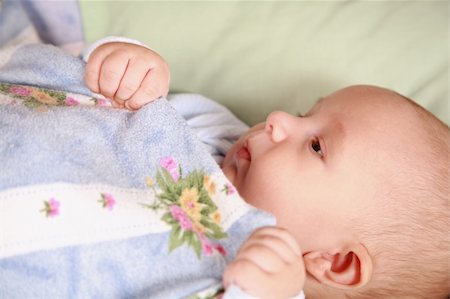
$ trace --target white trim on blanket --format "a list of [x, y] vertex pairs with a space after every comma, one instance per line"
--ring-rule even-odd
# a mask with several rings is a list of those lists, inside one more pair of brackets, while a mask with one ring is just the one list
[[[60, 247], [123, 239], [147, 234], [168, 232], [171, 228], [167, 223], [160, 220], [165, 211], [155, 211], [144, 206], [154, 203], [155, 195], [153, 189], [130, 189], [101, 184], [81, 185], [62, 183], [21, 187], [0, 192], [0, 258]], [[251, 208], [236, 194], [226, 194], [222, 192], [216, 192], [212, 199], [217, 205], [221, 214], [221, 226], [225, 230]], [[221, 173], [211, 177], [218, 186], [228, 183]]]

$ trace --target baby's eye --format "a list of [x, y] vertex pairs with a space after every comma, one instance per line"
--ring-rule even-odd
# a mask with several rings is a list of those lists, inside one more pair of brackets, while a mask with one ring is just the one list
[[322, 150], [319, 138], [315, 137], [315, 138], [311, 140], [311, 147], [316, 153], [322, 157], [324, 155]]

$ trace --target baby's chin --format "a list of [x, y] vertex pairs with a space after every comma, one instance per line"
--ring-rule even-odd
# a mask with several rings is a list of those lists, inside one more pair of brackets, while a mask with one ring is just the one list
[[234, 185], [234, 181], [236, 176], [236, 171], [230, 167], [223, 167], [222, 170], [224, 174], [230, 182]]

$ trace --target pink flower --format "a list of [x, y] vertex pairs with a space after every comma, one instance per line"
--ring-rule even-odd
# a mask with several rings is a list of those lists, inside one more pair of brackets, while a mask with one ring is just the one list
[[54, 217], [59, 215], [59, 212], [60, 202], [53, 198], [51, 198], [49, 202], [49, 207], [50, 207], [49, 211], [49, 215], [50, 217]]
[[213, 248], [214, 250], [213, 244], [210, 243], [206, 237], [203, 236], [205, 235], [200, 235], [200, 237], [202, 248], [203, 253], [207, 255], [212, 255], [213, 253]]
[[56, 198], [52, 198], [48, 201], [44, 201], [44, 209], [40, 210], [46, 214], [46, 217], [55, 217], [59, 215], [59, 212], [60, 202], [55, 199]]
[[160, 164], [161, 166], [169, 171], [178, 168], [178, 166], [173, 157], [169, 156], [160, 159]]
[[232, 195], [236, 193], [236, 189], [235, 188], [231, 183], [227, 182], [224, 186], [222, 190], [223, 191], [224, 191], [226, 195]]
[[169, 209], [173, 218], [177, 221], [178, 221], [182, 229], [187, 230], [192, 230], [192, 223], [191, 221], [184, 211], [177, 205], [171, 205]]
[[218, 244], [214, 244], [214, 249], [218, 252], [223, 256], [226, 256], [227, 254], [226, 250], [225, 249], [222, 245]]
[[107, 104], [106, 100], [102, 99], [98, 99], [97, 101], [97, 105], [100, 106], [106, 106]]
[[177, 182], [179, 180], [179, 176], [178, 165], [174, 159], [170, 156], [159, 159], [161, 160], [160, 161], [160, 165], [170, 173], [174, 181], [175, 182]]
[[67, 97], [64, 102], [66, 102], [64, 103], [68, 106], [74, 106], [79, 105], [79, 102], [75, 99], [72, 97]]
[[112, 195], [107, 193], [101, 193], [102, 199], [98, 202], [101, 202], [104, 208], [106, 208], [111, 211], [116, 203], [116, 201]]
[[200, 239], [203, 253], [207, 255], [210, 255], [214, 253], [215, 252], [217, 252], [223, 256], [227, 256], [225, 255], [227, 254], [225, 248], [221, 245], [212, 243], [205, 235], [201, 233], [197, 233], [197, 234]]
[[30, 96], [32, 94], [32, 90], [29, 88], [22, 86], [11, 86], [9, 90], [9, 92], [19, 96]]

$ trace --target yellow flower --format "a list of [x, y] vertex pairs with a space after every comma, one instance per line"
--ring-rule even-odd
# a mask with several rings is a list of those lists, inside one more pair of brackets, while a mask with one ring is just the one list
[[206, 230], [206, 228], [201, 224], [202, 223], [197, 222], [193, 223], [194, 230], [199, 233], [200, 233], [204, 234]]
[[215, 223], [219, 225], [221, 222], [221, 215], [219, 211], [215, 211], [211, 216], [211, 217]]
[[212, 196], [216, 193], [216, 185], [213, 180], [212, 180], [210, 176], [204, 176], [203, 184], [206, 189], [211, 197]]
[[145, 177], [145, 181], [148, 187], [152, 187], [154, 186], [154, 182], [151, 177], [147, 177], [149, 176]]
[[38, 90], [34, 90], [33, 93], [33, 97], [40, 102], [44, 104], [51, 105], [57, 105], [57, 100], [48, 94], [44, 92]]
[[180, 198], [180, 205], [183, 210], [190, 218], [196, 222], [200, 221], [201, 215], [201, 205], [198, 201], [199, 197], [198, 196], [198, 191], [195, 187], [193, 188], [187, 189], [187, 188], [183, 190], [181, 195]]

